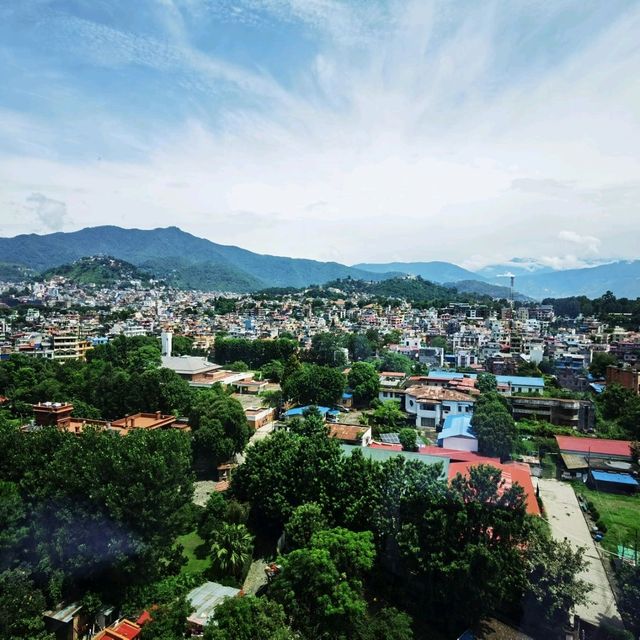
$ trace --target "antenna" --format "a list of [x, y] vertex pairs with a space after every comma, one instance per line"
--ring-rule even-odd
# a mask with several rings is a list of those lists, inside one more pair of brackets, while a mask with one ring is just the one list
[[515, 275], [511, 273], [510, 278], [510, 305], [513, 311], [514, 305], [514, 289]]

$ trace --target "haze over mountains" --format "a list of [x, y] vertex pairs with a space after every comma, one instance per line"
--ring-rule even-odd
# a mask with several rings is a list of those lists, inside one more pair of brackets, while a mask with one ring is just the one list
[[0, 262], [5, 265], [3, 272], [14, 274], [26, 273], [21, 267], [39, 272], [70, 263], [87, 256], [106, 255], [126, 261], [147, 272], [181, 287], [244, 292], [269, 287], [302, 287], [347, 277], [366, 280], [381, 280], [402, 274], [418, 275], [427, 280], [456, 287], [463, 291], [502, 297], [508, 296], [508, 278], [504, 276], [510, 271], [516, 274], [516, 291], [536, 299], [577, 295], [596, 297], [610, 289], [618, 297], [640, 297], [640, 261], [623, 261], [586, 268], [556, 271], [527, 260], [515, 259], [507, 265], [491, 265], [477, 272], [470, 271], [451, 263], [439, 261], [422, 262], [364, 263], [349, 266], [338, 263], [258, 254], [238, 247], [218, 244], [172, 227], [149, 230], [125, 229], [114, 226], [101, 226], [68, 233], [60, 232], [44, 235], [32, 234], [0, 239]]

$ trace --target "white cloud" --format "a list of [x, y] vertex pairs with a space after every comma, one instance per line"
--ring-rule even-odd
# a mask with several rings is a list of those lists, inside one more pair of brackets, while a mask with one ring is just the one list
[[579, 234], [574, 231], [563, 230], [558, 234], [558, 238], [560, 239], [580, 246], [590, 253], [598, 253], [599, 249], [601, 243], [599, 239], [593, 236]]
[[34, 213], [40, 225], [51, 231], [58, 231], [62, 229], [66, 221], [67, 213], [67, 208], [66, 203], [61, 201], [50, 198], [40, 193], [32, 193], [26, 198], [27, 208]]
[[[120, 133], [124, 150], [136, 144], [139, 159], [72, 162], [54, 156], [55, 135], [51, 130], [40, 135], [20, 121], [23, 153], [0, 153], [0, 166], [9, 200], [23, 200], [33, 193], [55, 194], [80, 226], [109, 223], [146, 227], [177, 224], [196, 234], [263, 252], [346, 261], [445, 259], [477, 267], [526, 255], [555, 268], [571, 268], [597, 255], [636, 257], [640, 218], [636, 214], [639, 162], [640, 51], [637, 46], [640, 9], [628, 10], [592, 37], [585, 37], [572, 53], [528, 67], [519, 49], [530, 37], [531, 57], [544, 57], [544, 48], [531, 45], [535, 32], [556, 19], [555, 8], [541, 8], [528, 31], [517, 23], [527, 19], [499, 1], [460, 10], [456, 5], [434, 2], [391, 2], [385, 10], [376, 3], [286, 0], [219, 2], [167, 0], [166, 39], [124, 31], [75, 17], [57, 17], [52, 24], [65, 47], [81, 52], [93, 65], [126, 68], [143, 66], [161, 74], [179, 70], [213, 102], [223, 84], [245, 98], [217, 110], [214, 119], [203, 104], [193, 109], [191, 119], [139, 143], [136, 125]], [[243, 66], [194, 47], [183, 11], [241, 21], [267, 20], [256, 8], [292, 25], [303, 24], [318, 35], [316, 55], [285, 84], [256, 64]], [[576, 21], [580, 19], [580, 3], [573, 3]], [[38, 153], [38, 140], [50, 153]]]

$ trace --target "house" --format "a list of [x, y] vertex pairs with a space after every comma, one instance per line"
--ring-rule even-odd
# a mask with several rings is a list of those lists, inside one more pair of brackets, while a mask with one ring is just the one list
[[275, 417], [275, 409], [271, 407], [250, 407], [243, 410], [250, 426], [255, 430], [256, 430], [274, 421]]
[[450, 414], [445, 419], [442, 430], [438, 436], [437, 443], [439, 447], [457, 450], [461, 450], [474, 452], [478, 452], [478, 441], [473, 431], [471, 424], [471, 416], [467, 414]]
[[372, 437], [371, 428], [356, 425], [337, 423], [332, 423], [329, 428], [329, 436], [338, 439], [343, 444], [349, 444], [354, 445], [367, 446], [371, 443]]
[[416, 427], [440, 427], [448, 414], [472, 414], [475, 400], [471, 395], [437, 386], [414, 385], [406, 389], [405, 409], [410, 415], [414, 415]]
[[225, 599], [229, 597], [235, 597], [240, 594], [240, 590], [235, 588], [229, 587], [213, 582], [206, 582], [187, 593], [187, 599], [191, 606], [193, 612], [187, 617], [187, 622], [192, 631], [196, 633], [201, 633], [214, 614], [216, 607]]
[[43, 616], [46, 630], [55, 635], [56, 640], [77, 640], [81, 637], [80, 632], [85, 628], [86, 624], [85, 618], [82, 614], [82, 604], [76, 602], [68, 604], [65, 604], [53, 610], [44, 612]]
[[400, 402], [402, 407], [404, 403], [405, 390], [402, 387], [407, 375], [403, 372], [390, 372], [386, 371], [379, 374], [379, 390], [378, 399], [381, 401], [395, 400]]

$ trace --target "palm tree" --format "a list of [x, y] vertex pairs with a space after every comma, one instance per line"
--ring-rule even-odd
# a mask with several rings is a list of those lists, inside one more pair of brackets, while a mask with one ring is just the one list
[[246, 565], [251, 557], [253, 548], [253, 537], [244, 524], [225, 524], [215, 533], [212, 544], [212, 553], [214, 565], [218, 571], [226, 575], [231, 575], [239, 580]]

